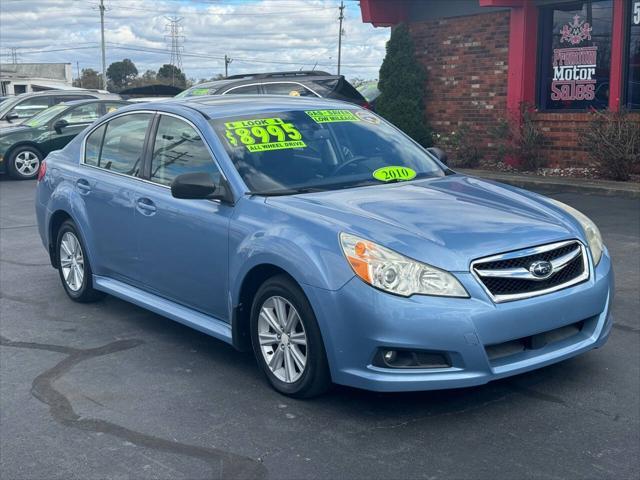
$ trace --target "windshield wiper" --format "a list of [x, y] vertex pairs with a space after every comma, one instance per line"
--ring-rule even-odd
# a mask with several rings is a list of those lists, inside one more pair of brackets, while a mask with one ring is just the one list
[[284, 189], [280, 190], [262, 191], [251, 191], [244, 193], [247, 195], [270, 196], [282, 196], [298, 194], [303, 193], [308, 193], [321, 192], [327, 190], [322, 188], [316, 187], [299, 187], [301, 188]]

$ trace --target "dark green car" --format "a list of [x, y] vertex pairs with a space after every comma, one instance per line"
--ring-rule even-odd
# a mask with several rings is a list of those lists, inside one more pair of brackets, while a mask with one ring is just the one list
[[42, 160], [49, 152], [60, 149], [67, 145], [74, 137], [97, 119], [106, 114], [128, 104], [127, 102], [114, 100], [81, 100], [72, 102], [55, 105], [14, 127], [0, 129], [0, 173], [7, 173], [15, 179], [30, 179], [36, 177]]

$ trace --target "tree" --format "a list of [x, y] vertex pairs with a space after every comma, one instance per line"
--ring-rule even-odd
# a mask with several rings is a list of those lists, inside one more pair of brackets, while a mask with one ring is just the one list
[[82, 69], [81, 76], [73, 81], [73, 86], [85, 88], [90, 89], [98, 89], [102, 88], [100, 76], [99, 72], [95, 70], [90, 68], [85, 68], [87, 69]]
[[173, 65], [169, 64], [164, 64], [158, 71], [156, 79], [159, 83], [171, 85], [184, 88], [186, 87], [186, 77], [184, 73], [178, 68]]
[[124, 59], [121, 61], [111, 63], [107, 69], [106, 75], [115, 89], [119, 90], [129, 86], [139, 73], [133, 62], [129, 59]]
[[406, 25], [402, 24], [393, 29], [390, 39], [386, 46], [386, 55], [381, 67], [378, 87], [381, 93], [376, 102], [376, 111], [386, 119], [402, 130], [423, 146], [427, 147], [432, 144], [431, 132], [426, 122], [424, 114], [424, 90], [426, 75], [422, 66], [416, 59], [413, 41]]

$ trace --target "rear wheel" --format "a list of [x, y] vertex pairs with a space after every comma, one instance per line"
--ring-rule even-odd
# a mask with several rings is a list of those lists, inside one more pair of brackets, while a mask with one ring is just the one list
[[94, 301], [102, 297], [102, 293], [93, 288], [91, 267], [85, 253], [85, 249], [75, 226], [71, 221], [67, 220], [62, 225], [58, 232], [56, 244], [57, 261], [59, 274], [64, 288], [69, 297], [73, 300], [79, 302], [89, 302]]
[[253, 349], [258, 362], [270, 383], [279, 392], [293, 397], [306, 398], [322, 394], [330, 387], [331, 381], [324, 347], [315, 316], [308, 301], [299, 286], [288, 277], [281, 275], [267, 280], [259, 289], [254, 299], [251, 317], [251, 333]]
[[10, 155], [8, 161], [8, 171], [11, 177], [21, 180], [33, 179], [37, 176], [42, 160], [42, 155], [36, 148], [28, 146], [21, 146], [13, 150]]

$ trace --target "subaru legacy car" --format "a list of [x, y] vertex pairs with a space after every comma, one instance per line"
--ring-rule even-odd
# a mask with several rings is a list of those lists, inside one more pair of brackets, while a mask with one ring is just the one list
[[0, 173], [9, 173], [13, 178], [21, 180], [32, 179], [36, 177], [41, 161], [49, 152], [62, 148], [79, 133], [101, 116], [129, 103], [117, 100], [93, 100], [78, 100], [67, 103], [58, 104], [43, 111], [19, 125], [9, 128], [0, 129]]
[[39, 170], [36, 205], [39, 232], [68, 297], [79, 302], [94, 301], [107, 292], [253, 353], [270, 384], [280, 393], [297, 397], [317, 396], [334, 383], [378, 391], [410, 391], [471, 386], [552, 364], [603, 345], [609, 336], [614, 283], [610, 257], [595, 223], [572, 207], [530, 192], [455, 173], [439, 160], [439, 150], [427, 151], [372, 111], [334, 100], [269, 96], [212, 96], [124, 107], [98, 121], [61, 150], [50, 154]]

